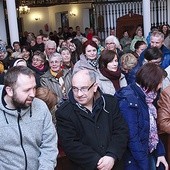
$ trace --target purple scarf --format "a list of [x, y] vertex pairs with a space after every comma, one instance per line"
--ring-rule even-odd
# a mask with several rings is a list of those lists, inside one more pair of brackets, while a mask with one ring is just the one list
[[157, 95], [157, 93], [153, 92], [154, 91], [148, 92], [147, 93], [145, 89], [142, 89], [142, 90], [144, 93], [146, 97], [145, 97], [147, 105], [148, 105], [149, 116], [150, 120], [150, 125], [149, 140], [149, 149], [150, 153], [154, 151], [156, 148], [159, 141], [157, 127], [156, 121], [157, 117], [157, 111], [155, 107], [152, 102], [153, 102]]

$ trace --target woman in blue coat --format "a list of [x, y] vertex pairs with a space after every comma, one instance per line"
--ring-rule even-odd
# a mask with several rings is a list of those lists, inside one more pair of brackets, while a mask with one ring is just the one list
[[159, 66], [152, 63], [147, 63], [141, 67], [141, 68], [137, 73], [136, 78], [136, 82], [133, 83], [123, 88], [116, 93], [117, 99], [118, 97], [120, 109], [123, 115], [123, 116], [127, 123], [129, 128], [129, 139], [127, 151], [124, 157], [125, 161], [124, 170], [156, 170], [156, 167], [162, 168], [168, 170], [168, 165], [164, 157], [165, 153], [164, 147], [158, 136], [156, 120], [157, 116], [157, 112], [155, 107], [152, 103], [155, 98], [156, 98], [157, 92], [162, 86], [162, 81], [164, 76], [164, 72]]

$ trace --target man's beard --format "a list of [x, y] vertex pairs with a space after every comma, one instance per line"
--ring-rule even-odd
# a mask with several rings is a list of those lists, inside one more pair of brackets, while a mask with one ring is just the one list
[[24, 101], [23, 102], [19, 101], [17, 97], [16, 96], [15, 94], [12, 98], [12, 103], [15, 107], [16, 108], [21, 108], [25, 109], [29, 107], [30, 107], [30, 105], [26, 104], [27, 99]]

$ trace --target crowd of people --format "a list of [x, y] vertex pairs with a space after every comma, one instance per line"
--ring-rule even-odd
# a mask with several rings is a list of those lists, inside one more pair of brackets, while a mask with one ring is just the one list
[[36, 169], [53, 170], [57, 164], [57, 155], [65, 154], [70, 161], [70, 170], [92, 170], [96, 169], [101, 170], [157, 170], [168, 170], [168, 165], [170, 162], [170, 156], [167, 145], [169, 144], [162, 139], [162, 134], [170, 134], [170, 113], [169, 108], [170, 102], [169, 98], [170, 78], [170, 50], [168, 38], [170, 37], [169, 26], [165, 25], [158, 27], [153, 27], [146, 38], [143, 35], [143, 30], [141, 26], [138, 26], [133, 37], [129, 37], [128, 30], [124, 31], [121, 39], [116, 38], [115, 31], [110, 31], [111, 35], [106, 38], [104, 44], [94, 32], [93, 28], [86, 28], [85, 33], [81, 33], [79, 26], [76, 26], [75, 31], [70, 27], [58, 28], [58, 31], [51, 32], [47, 37], [41, 29], [36, 37], [33, 33], [24, 32], [24, 36], [10, 46], [0, 39], [0, 112], [2, 113], [0, 117], [1, 125], [0, 135], [2, 136], [0, 153], [0, 169]]

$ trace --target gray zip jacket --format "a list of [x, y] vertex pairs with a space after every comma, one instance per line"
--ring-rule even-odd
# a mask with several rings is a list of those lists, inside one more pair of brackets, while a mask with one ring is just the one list
[[42, 100], [35, 98], [32, 103], [31, 107], [24, 109], [18, 110], [12, 110], [8, 109], [3, 105], [2, 101], [3, 95], [2, 97], [3, 86], [0, 86], [0, 170], [53, 170], [56, 165], [56, 160], [58, 152], [57, 145], [57, 134], [54, 126], [52, 122], [51, 114], [48, 109], [46, 105]]

